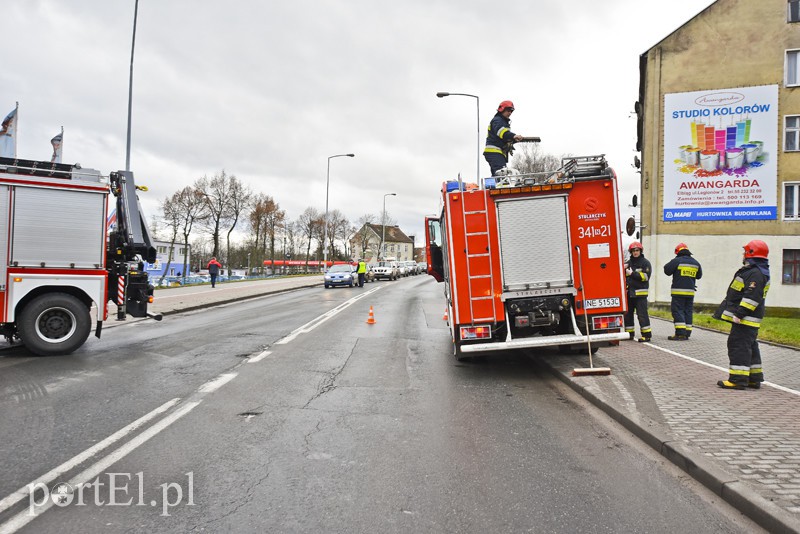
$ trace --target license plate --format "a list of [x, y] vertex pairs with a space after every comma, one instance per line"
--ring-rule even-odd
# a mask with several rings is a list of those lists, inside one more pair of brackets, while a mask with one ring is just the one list
[[620, 300], [618, 297], [612, 298], [589, 299], [585, 300], [585, 308], [590, 309], [611, 308], [620, 306]]

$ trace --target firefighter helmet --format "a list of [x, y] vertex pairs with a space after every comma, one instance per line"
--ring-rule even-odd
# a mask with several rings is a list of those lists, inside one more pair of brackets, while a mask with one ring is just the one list
[[677, 255], [681, 250], [688, 250], [688, 246], [686, 244], [681, 242], [677, 245], [676, 245], [674, 253]]
[[513, 111], [515, 110], [513, 102], [509, 100], [505, 100], [500, 103], [498, 107], [497, 111], [502, 113], [504, 111], [510, 108], [512, 112]]
[[640, 249], [638, 250], [643, 251], [643, 246], [640, 242], [636, 241], [633, 241], [629, 246], [629, 252], [631, 252], [635, 249]]
[[744, 246], [744, 252], [745, 258], [760, 258], [767, 259], [769, 251], [767, 244], [763, 241], [759, 240], [752, 240]]

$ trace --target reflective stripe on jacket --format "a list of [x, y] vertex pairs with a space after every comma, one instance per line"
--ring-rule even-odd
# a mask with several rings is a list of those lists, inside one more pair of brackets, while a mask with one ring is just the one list
[[633, 272], [626, 278], [629, 295], [637, 297], [646, 297], [649, 293], [649, 280], [651, 275], [652, 269], [650, 262], [645, 258], [642, 253], [638, 258], [630, 257], [628, 265]]
[[504, 147], [507, 143], [513, 141], [515, 135], [510, 129], [510, 121], [498, 112], [492, 119], [489, 124], [484, 153], [498, 153], [507, 156], [507, 153]]
[[696, 289], [696, 280], [702, 279], [702, 269], [699, 262], [691, 256], [691, 253], [685, 249], [678, 252], [675, 258], [674, 258], [664, 266], [664, 274], [672, 276], [671, 295], [676, 296], [694, 296]]
[[765, 299], [770, 286], [769, 278], [754, 264], [748, 264], [736, 272], [727, 292], [721, 317], [724, 321], [733, 322], [733, 316], [739, 317], [741, 324], [758, 329], [765, 314]]

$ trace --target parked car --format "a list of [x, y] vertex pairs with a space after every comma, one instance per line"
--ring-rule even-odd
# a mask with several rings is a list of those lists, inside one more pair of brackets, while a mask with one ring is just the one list
[[357, 276], [352, 265], [346, 264], [335, 264], [329, 268], [327, 272], [324, 275], [324, 284], [325, 288], [336, 286], [341, 286], [346, 285], [353, 288], [354, 282], [354, 278], [357, 282]]
[[368, 265], [365, 274], [365, 282], [374, 282], [376, 278], [373, 269], [371, 265]]
[[408, 270], [409, 275], [415, 275], [419, 274], [419, 270], [416, 261], [411, 260], [405, 262]]
[[397, 261], [396, 263], [398, 268], [399, 276], [406, 277], [410, 274], [409, 273], [405, 262], [403, 261]]
[[418, 265], [421, 274], [427, 274], [427, 263], [425, 262], [419, 262]]
[[373, 268], [375, 279], [381, 279], [396, 280], [400, 276], [397, 264], [395, 261], [380, 261]]

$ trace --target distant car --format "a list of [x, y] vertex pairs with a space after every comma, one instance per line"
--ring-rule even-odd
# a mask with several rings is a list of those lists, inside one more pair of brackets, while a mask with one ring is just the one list
[[408, 270], [409, 275], [416, 275], [420, 272], [417, 264], [416, 261], [411, 260], [405, 262]]
[[372, 266], [367, 266], [367, 269], [365, 273], [365, 282], [374, 282], [376, 278]]
[[418, 265], [421, 274], [427, 274], [427, 263], [425, 262], [419, 262]]
[[353, 288], [354, 282], [354, 278], [357, 283], [357, 277], [352, 266], [348, 264], [335, 264], [329, 268], [327, 272], [324, 275], [324, 284], [325, 288], [336, 286], [342, 286], [346, 285]]
[[399, 276], [406, 277], [410, 274], [409, 273], [406, 263], [403, 261], [396, 261], [399, 273]]
[[396, 280], [400, 276], [396, 261], [381, 261], [372, 268], [376, 279], [381, 279]]

